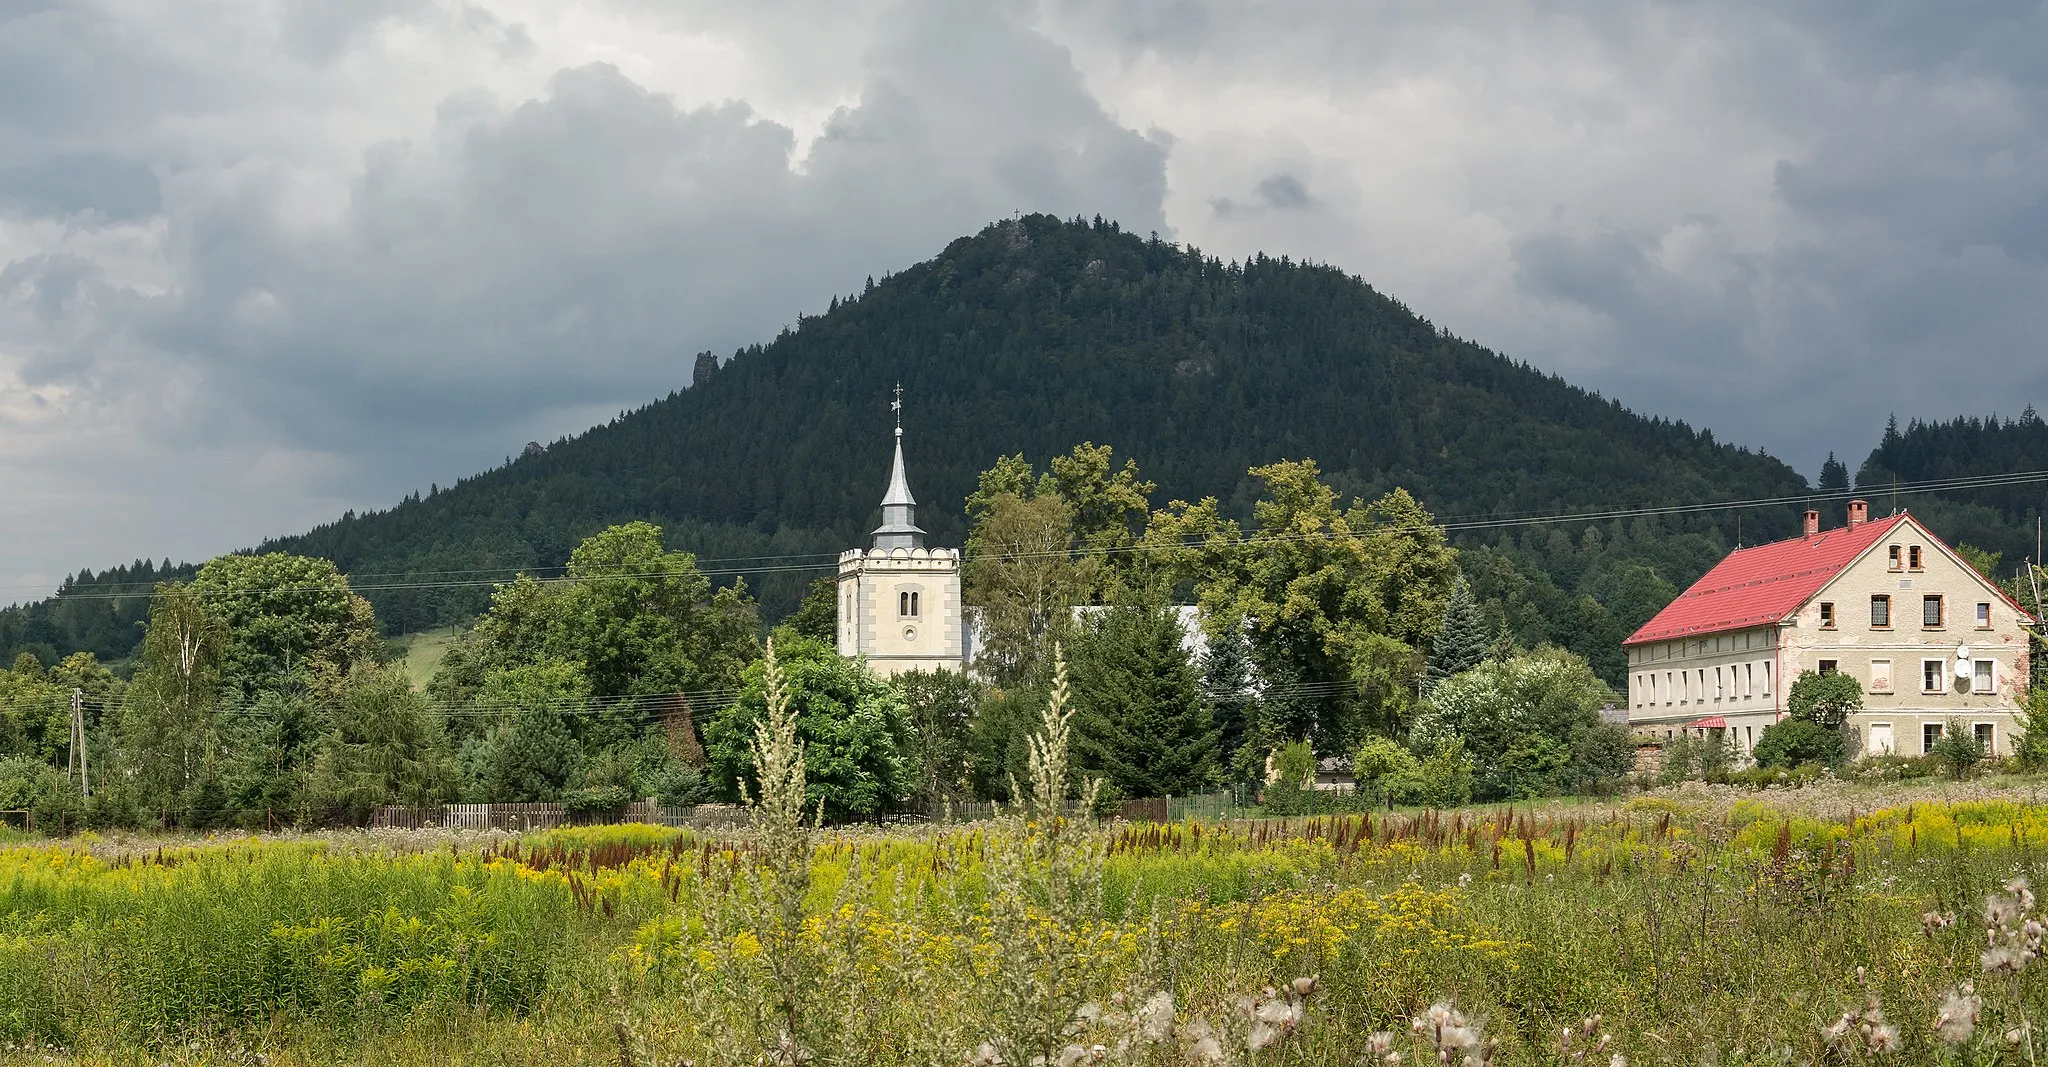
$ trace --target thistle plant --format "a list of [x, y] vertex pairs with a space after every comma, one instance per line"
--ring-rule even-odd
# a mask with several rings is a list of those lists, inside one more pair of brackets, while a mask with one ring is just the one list
[[[1063, 814], [1069, 783], [1070, 741], [1067, 673], [1063, 651], [1054, 646], [1054, 682], [1041, 721], [1028, 743], [1029, 794], [1007, 820], [989, 865], [988, 923], [996, 948], [989, 1015], [994, 1033], [976, 1054], [985, 1060], [1016, 1065], [1059, 1062], [1087, 1049], [1073, 1041], [1092, 1021], [1082, 1013], [1103, 967], [1095, 940], [1101, 927], [1103, 845], [1091, 831]], [[1084, 791], [1079, 817], [1084, 815], [1095, 794], [1092, 786]]]
[[761, 949], [760, 956], [771, 980], [773, 996], [769, 1024], [774, 1033], [757, 1035], [769, 1044], [764, 1054], [766, 1062], [788, 1064], [807, 1062], [812, 1056], [801, 1042], [806, 977], [813, 971], [802, 940], [805, 900], [811, 884], [811, 822], [806, 819], [806, 775], [804, 748], [797, 736], [796, 719], [771, 636], [764, 654], [766, 712], [749, 741], [759, 789], [753, 799], [753, 825], [760, 858], [751, 872], [750, 924]]

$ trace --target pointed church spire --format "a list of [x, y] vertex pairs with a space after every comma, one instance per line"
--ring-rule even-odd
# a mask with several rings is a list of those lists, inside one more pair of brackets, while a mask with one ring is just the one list
[[896, 415], [895, 443], [890, 482], [882, 503], [883, 523], [874, 532], [874, 548], [883, 550], [923, 547], [924, 532], [914, 524], [915, 501], [908, 484], [902, 444], [902, 388], [899, 382], [895, 389], [892, 410]]

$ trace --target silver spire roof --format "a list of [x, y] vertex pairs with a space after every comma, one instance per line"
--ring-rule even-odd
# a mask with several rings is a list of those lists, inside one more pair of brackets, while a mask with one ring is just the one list
[[909, 489], [902, 445], [903, 428], [901, 424], [902, 390], [900, 383], [896, 388], [892, 408], [896, 415], [895, 444], [890, 483], [882, 503], [882, 524], [874, 532], [874, 548], [884, 550], [899, 548], [915, 549], [923, 547], [925, 531], [916, 526], [914, 517], [915, 501]]
[[909, 505], [914, 506], [916, 502], [908, 486], [902, 443], [902, 429], [900, 425], [896, 428], [896, 440], [890, 482], [882, 503], [884, 507], [895, 505]]

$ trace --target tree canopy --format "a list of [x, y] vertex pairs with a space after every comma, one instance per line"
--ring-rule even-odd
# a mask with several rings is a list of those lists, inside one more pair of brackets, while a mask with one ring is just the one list
[[[813, 808], [821, 802], [827, 819], [872, 818], [907, 801], [918, 784], [914, 755], [916, 743], [901, 690], [877, 678], [862, 661], [841, 657], [830, 645], [784, 630], [776, 638], [776, 649], [805, 755], [807, 801]], [[758, 660], [746, 668], [739, 699], [705, 729], [705, 748], [719, 786], [736, 799], [742, 781], [751, 785], [755, 777], [754, 755], [748, 743], [766, 712], [766, 666]]]

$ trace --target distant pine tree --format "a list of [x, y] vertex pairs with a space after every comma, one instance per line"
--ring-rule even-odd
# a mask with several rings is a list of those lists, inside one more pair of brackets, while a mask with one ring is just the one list
[[1213, 707], [1213, 721], [1219, 732], [1218, 764], [1225, 767], [1233, 766], [1235, 755], [1246, 740], [1256, 721], [1258, 712], [1254, 690], [1253, 667], [1248, 643], [1241, 633], [1232, 633], [1224, 637], [1210, 639], [1201, 663], [1203, 688]]
[[1441, 628], [1428, 663], [1431, 684], [1471, 669], [1483, 662], [1495, 644], [1495, 635], [1489, 630], [1484, 616], [1465, 579], [1461, 576], [1455, 580], [1445, 607]]
[[1183, 795], [1215, 782], [1220, 735], [1194, 663], [1182, 643], [1183, 633], [1175, 611], [1161, 606], [1117, 605], [1091, 619], [1076, 642], [1070, 666], [1077, 728], [1075, 747], [1082, 768], [1102, 775], [1128, 797]]
[[1847, 490], [1850, 486], [1848, 469], [1845, 464], [1838, 460], [1831, 450], [1821, 468], [1818, 488], [1824, 492], [1842, 490]]

